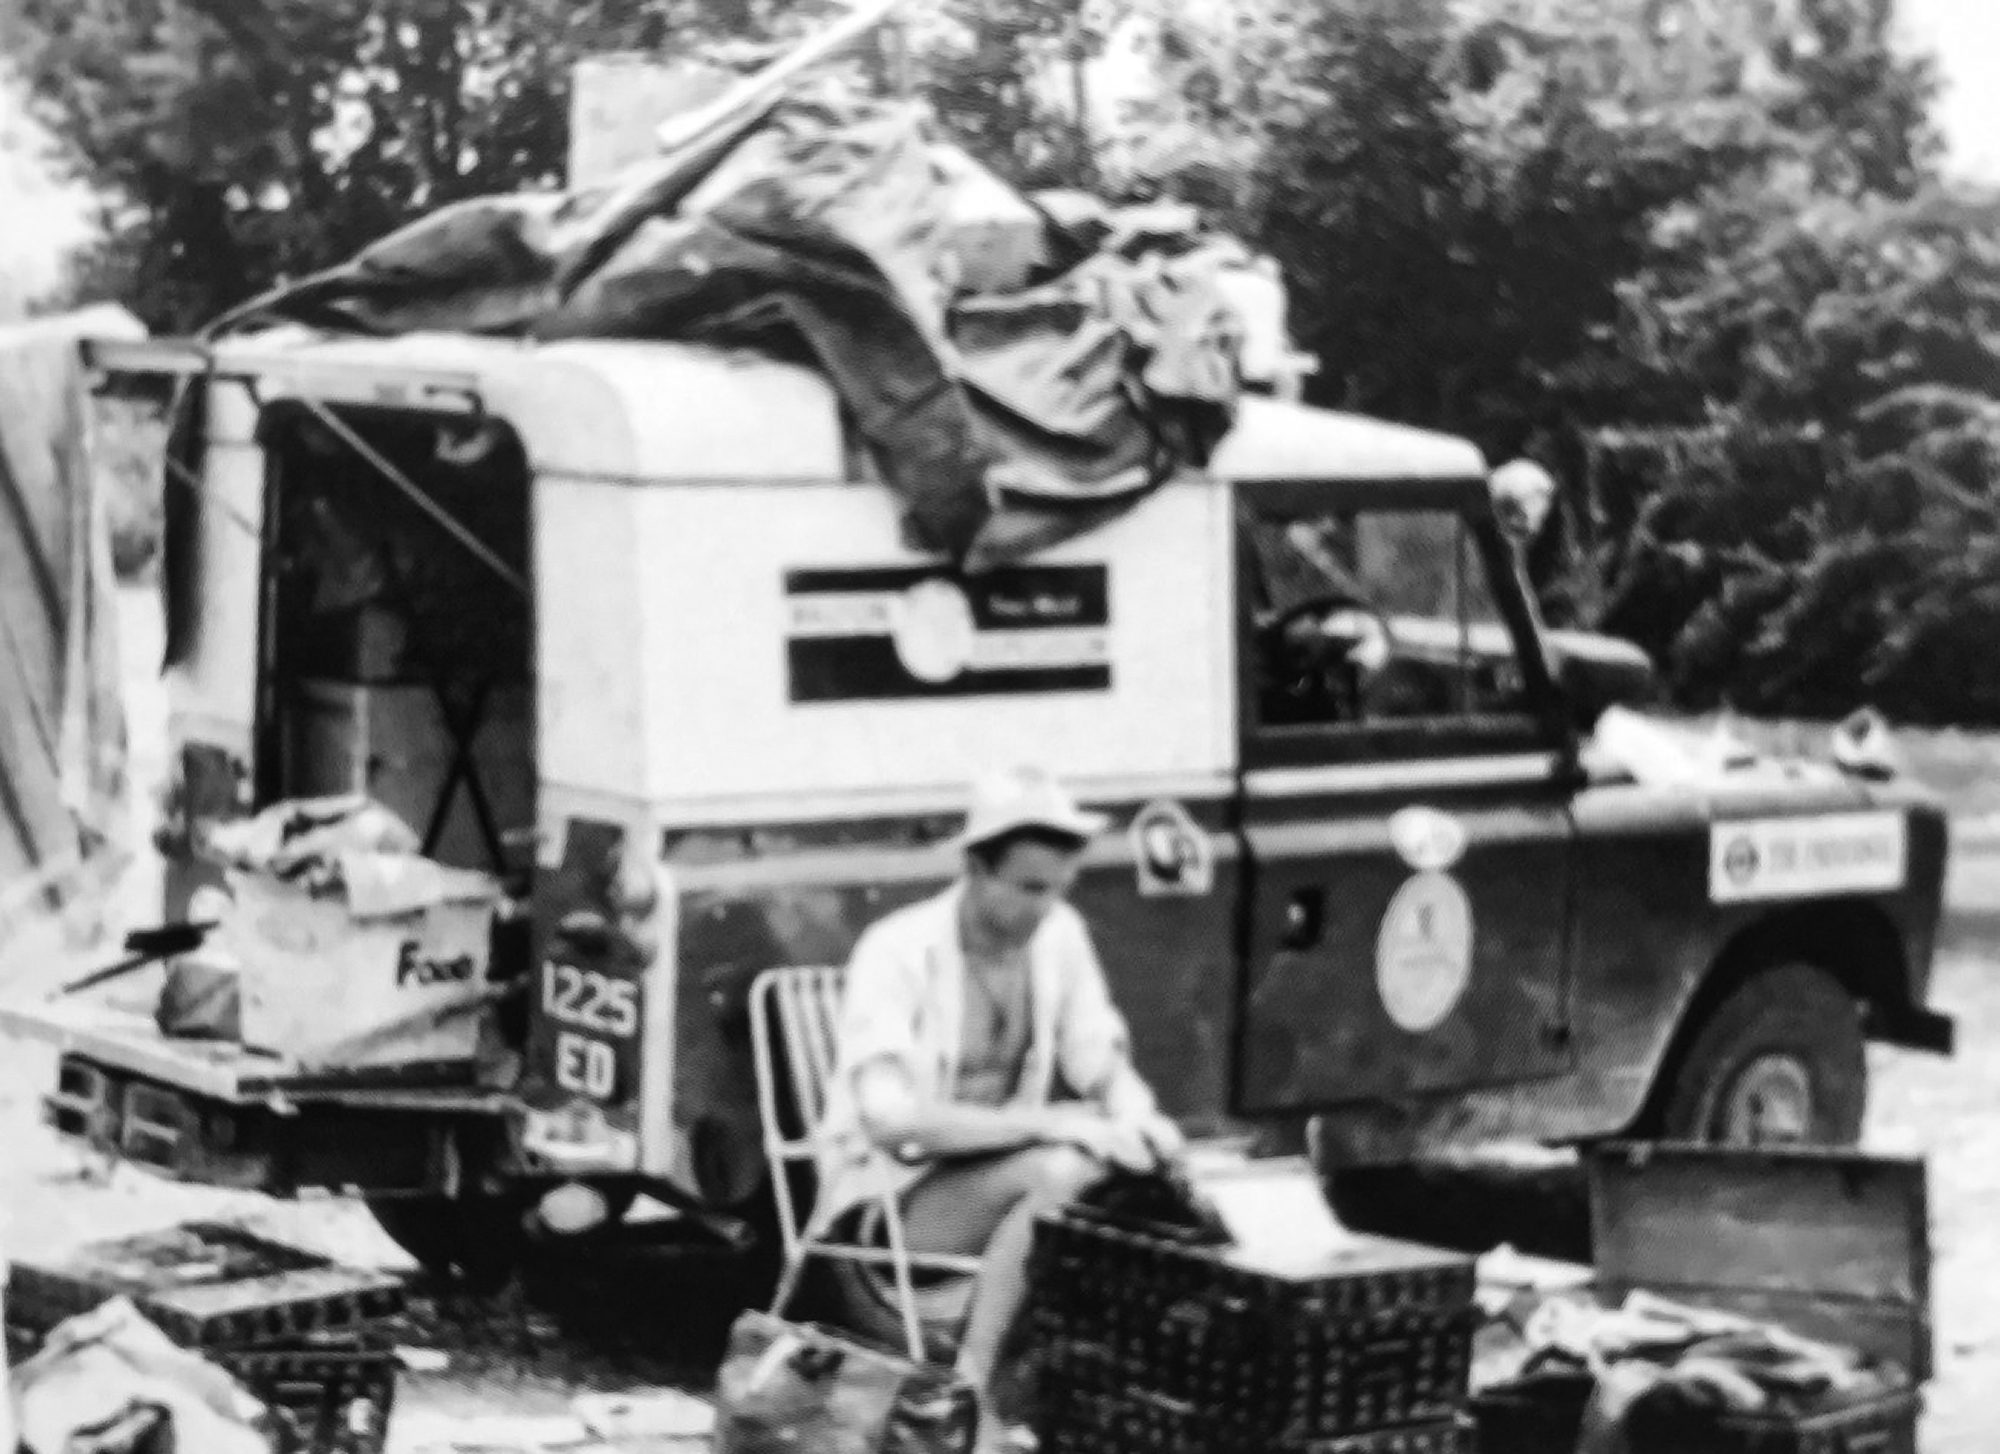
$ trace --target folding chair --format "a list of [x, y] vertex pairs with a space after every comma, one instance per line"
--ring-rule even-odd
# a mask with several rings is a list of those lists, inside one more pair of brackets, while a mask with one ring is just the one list
[[[795, 1163], [812, 1161], [834, 1067], [843, 972], [837, 968], [794, 967], [766, 970], [752, 983], [750, 1016], [764, 1150], [771, 1169], [786, 1263], [771, 1309], [780, 1313], [796, 1291], [808, 1258], [816, 1256], [870, 1266], [890, 1265], [910, 1357], [921, 1364], [926, 1357], [912, 1271], [916, 1270], [971, 1274], [980, 1266], [978, 1257], [946, 1254], [914, 1254], [908, 1251], [898, 1198], [885, 1189], [871, 1198], [887, 1234], [887, 1249], [835, 1236], [831, 1227], [812, 1237], [805, 1236], [788, 1173]], [[798, 1134], [787, 1135], [778, 1072], [782, 1053]]]

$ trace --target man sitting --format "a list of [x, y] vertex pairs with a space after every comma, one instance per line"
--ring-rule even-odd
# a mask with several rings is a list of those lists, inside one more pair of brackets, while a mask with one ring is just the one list
[[885, 1184], [899, 1194], [911, 1251], [981, 1256], [957, 1366], [981, 1397], [981, 1448], [1001, 1446], [990, 1393], [1004, 1340], [1024, 1301], [1035, 1216], [1068, 1203], [1113, 1165], [1144, 1171], [1179, 1149], [1180, 1137], [1130, 1063], [1126, 1024], [1112, 1004], [1084, 920], [1064, 899], [1103, 817], [1083, 811], [1045, 774], [1024, 768], [979, 783], [962, 837], [964, 873], [943, 893], [890, 914], [863, 933], [849, 964], [819, 1170], [822, 1195], [816, 1221], [826, 1226]]

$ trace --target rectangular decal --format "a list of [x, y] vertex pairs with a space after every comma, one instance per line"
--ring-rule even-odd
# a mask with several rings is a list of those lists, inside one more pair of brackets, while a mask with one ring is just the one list
[[785, 577], [787, 650], [791, 701], [801, 703], [1108, 690], [1111, 684], [1108, 572], [1103, 565], [1010, 567], [967, 578], [931, 567], [791, 570]]
[[1720, 903], [1739, 902], [1897, 889], [1906, 881], [1907, 822], [1901, 812], [1860, 812], [1808, 817], [1748, 820], [1711, 825], [1709, 881], [1711, 900]]

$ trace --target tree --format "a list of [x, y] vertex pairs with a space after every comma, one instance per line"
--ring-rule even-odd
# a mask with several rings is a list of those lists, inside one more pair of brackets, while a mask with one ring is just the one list
[[1829, 713], [1869, 698], [1906, 720], [2000, 722], [2000, 675], [1990, 666], [2000, 615], [2000, 402], [1992, 381], [2000, 376], [2000, 197], [1937, 188], [1908, 199], [1876, 196], [1775, 212], [1752, 245], [1712, 260], [1697, 286], [1648, 303], [1659, 365], [1699, 387], [1726, 434], [1809, 422], [1830, 440], [1832, 461], [1812, 491], [1748, 528], [1730, 528], [1728, 550], [1703, 545], [1743, 502], [1773, 500], [1767, 475], [1741, 469], [1715, 482], [1683, 521], [1639, 540], [1639, 555], [1699, 558], [1712, 586], [1690, 609], [1652, 612], [1650, 624], [1689, 697], [1772, 710]]
[[1069, 86], [1075, 67], [1102, 44], [1101, 21], [1076, 0], [942, 0], [911, 32], [908, 58], [912, 91], [928, 103], [943, 133], [1008, 181], [1026, 188], [1078, 185], [1092, 172], [1087, 136]]
[[653, 49], [721, 34], [761, 34], [784, 7], [753, 3], [703, 4], [693, 0], [19, 0], [6, 36], [44, 117], [104, 199], [108, 241], [97, 276], [157, 327], [185, 330], [276, 280], [328, 266], [424, 211], [464, 196], [560, 184], [567, 143], [568, 70], [577, 56], [597, 50]]
[[1995, 321], [1985, 305], [1995, 230], [1978, 203], [1934, 189], [1929, 68], [1890, 46], [1891, 0], [1336, 0], [1315, 10], [1267, 0], [1192, 12], [1185, 0], [1152, 0], [1163, 95], [1136, 109], [1137, 123], [1171, 136], [1142, 183], [1207, 203], [1285, 261], [1301, 340], [1322, 357], [1321, 399], [1470, 433], [1497, 457], [1534, 442], [1576, 484], [1587, 474], [1627, 503], [1569, 578], [1543, 581], [1556, 611], [1635, 636], [1658, 651], [1685, 703], [1730, 699], [1763, 710], [1837, 711], [1870, 694], [1913, 715], [1994, 714], [2000, 675], [1969, 669], [1999, 619], [1989, 553]]

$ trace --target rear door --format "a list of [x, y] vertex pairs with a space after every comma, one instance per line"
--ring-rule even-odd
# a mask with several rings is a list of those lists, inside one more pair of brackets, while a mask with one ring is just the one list
[[1243, 838], [1248, 865], [1236, 1102], [1242, 1114], [1302, 1113], [1363, 1101], [1422, 1099], [1556, 1074], [1568, 1067], [1568, 900], [1574, 830], [1546, 675], [1508, 549], [1471, 491], [1409, 490], [1238, 486]]

